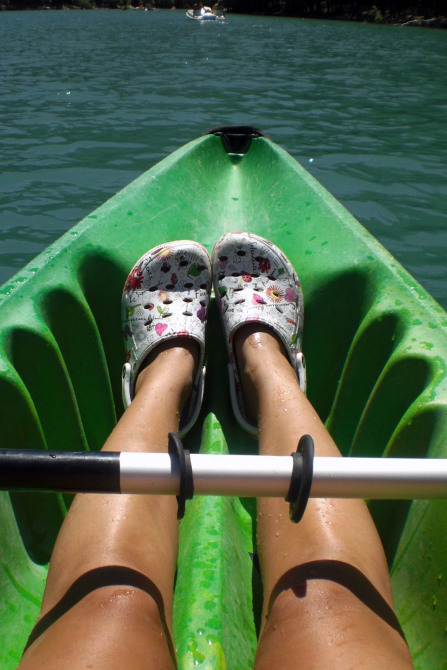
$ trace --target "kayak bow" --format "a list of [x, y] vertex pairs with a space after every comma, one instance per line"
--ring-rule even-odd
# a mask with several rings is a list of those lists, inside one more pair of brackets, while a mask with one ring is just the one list
[[[0, 399], [2, 415], [1, 449], [98, 452], [122, 412], [120, 375], [123, 355], [119, 318], [121, 293], [128, 270], [149, 247], [176, 239], [197, 239], [210, 250], [219, 235], [232, 230], [254, 231], [281, 247], [299, 272], [305, 299], [304, 351], [308, 369], [308, 396], [345, 456], [379, 459], [442, 459], [447, 457], [447, 314], [375, 239], [285, 151], [254, 128], [218, 129], [185, 145], [136, 180], [69, 231], [0, 289]], [[256, 554], [253, 503], [233, 493], [232, 497], [196, 496], [186, 504], [186, 514], [180, 526], [180, 551], [175, 600], [175, 640], [180, 668], [220, 669], [237, 657], [239, 670], [252, 667], [260, 610], [258, 577], [252, 558]], [[440, 500], [377, 500], [369, 503], [389, 560], [397, 611], [418, 668], [438, 670], [446, 661], [447, 587], [447, 502]], [[0, 517], [2, 523], [0, 601], [1, 630], [0, 665], [5, 670], [15, 668], [38, 611], [52, 546], [71, 499], [67, 493], [21, 492], [0, 492]], [[256, 443], [239, 429], [232, 417], [226, 382], [226, 354], [213, 301], [209, 318], [207, 382], [201, 416], [184, 444], [194, 455], [256, 454]]]

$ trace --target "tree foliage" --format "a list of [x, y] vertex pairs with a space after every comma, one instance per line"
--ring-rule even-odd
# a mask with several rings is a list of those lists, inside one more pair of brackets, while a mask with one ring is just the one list
[[380, 22], [384, 21], [401, 20], [413, 17], [422, 17], [427, 18], [443, 16], [447, 13], [445, 0], [232, 0], [232, 10], [246, 13], [275, 14], [289, 16], [320, 18], [342, 18]]

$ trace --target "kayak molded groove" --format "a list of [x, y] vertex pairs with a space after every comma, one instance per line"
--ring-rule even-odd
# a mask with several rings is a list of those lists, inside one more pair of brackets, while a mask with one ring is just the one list
[[[0, 397], [3, 420], [0, 448], [98, 450], [122, 413], [121, 378], [123, 351], [120, 322], [121, 293], [128, 270], [150, 246], [176, 239], [197, 239], [210, 251], [217, 237], [231, 230], [250, 230], [271, 239], [290, 257], [301, 278], [305, 300], [304, 351], [307, 359], [309, 397], [345, 455], [427, 457], [447, 457], [447, 314], [364, 228], [288, 154], [266, 137], [253, 137], [244, 155], [227, 153], [219, 137], [209, 135], [190, 142], [152, 168], [70, 230], [0, 288]], [[175, 636], [180, 668], [224, 669], [237, 657], [239, 670], [251, 668], [259, 619], [260, 584], [252, 559], [255, 553], [255, 505], [238, 499], [198, 497], [189, 502], [182, 526], [175, 604]], [[370, 507], [388, 556], [398, 614], [408, 639], [417, 669], [438, 670], [445, 662], [447, 614], [447, 503], [443, 501], [370, 501]], [[38, 612], [50, 553], [71, 497], [52, 493], [0, 493], [0, 517], [4, 531], [0, 548], [0, 620], [0, 666], [7, 670], [15, 667]], [[233, 419], [228, 396], [225, 348], [213, 300], [207, 330], [207, 380], [201, 417], [185, 441], [186, 449], [208, 453], [256, 453], [256, 442], [240, 430]]]
[[[256, 645], [256, 634], [252, 603], [252, 561], [250, 556], [253, 552], [252, 519], [237, 498], [197, 496], [187, 503], [187, 510], [180, 532], [180, 542], [182, 546], [179, 562], [175, 597], [174, 630], [180, 670], [198, 667], [208, 670], [233, 667], [233, 659], [237, 658], [239, 670], [249, 670], [253, 664]], [[215, 416], [211, 412], [205, 419], [200, 453], [226, 454], [228, 450], [222, 430]], [[227, 624], [227, 620], [238, 620], [245, 634], [236, 634]]]

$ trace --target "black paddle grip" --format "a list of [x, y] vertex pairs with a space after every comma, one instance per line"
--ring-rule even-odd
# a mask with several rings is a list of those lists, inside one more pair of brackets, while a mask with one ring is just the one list
[[68, 492], [97, 492], [120, 493], [120, 454], [116, 452], [68, 452], [29, 450], [3, 449], [0, 452], [0, 489], [7, 490], [21, 491], [38, 490]]

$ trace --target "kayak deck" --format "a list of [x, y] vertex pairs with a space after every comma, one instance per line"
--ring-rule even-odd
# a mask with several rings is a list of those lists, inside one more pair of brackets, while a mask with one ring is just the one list
[[[5, 421], [0, 447], [73, 450], [100, 449], [121, 414], [121, 372], [123, 352], [119, 318], [121, 293], [129, 269], [149, 247], [175, 239], [197, 239], [210, 251], [216, 239], [225, 232], [244, 229], [265, 236], [285, 251], [298, 271], [305, 296], [304, 350], [308, 371], [308, 396], [345, 456], [446, 457], [447, 413], [447, 314], [350, 214], [283, 150], [265, 137], [253, 139], [245, 155], [227, 153], [219, 137], [209, 135], [191, 142], [158, 164], [69, 231], [0, 289], [0, 399]], [[260, 579], [254, 566], [254, 502], [246, 500], [198, 497], [187, 504], [187, 514], [181, 524], [181, 543], [175, 605], [175, 636], [180, 668], [225, 668], [225, 659], [240, 658], [239, 670], [251, 668], [259, 622]], [[447, 601], [443, 575], [447, 575], [447, 504], [443, 501], [391, 502], [369, 503], [389, 560], [398, 613], [418, 668], [440, 668], [445, 660]], [[15, 667], [38, 610], [52, 546], [72, 496], [58, 494], [2, 492], [0, 502], [4, 535], [1, 545], [1, 666], [6, 669]], [[213, 453], [256, 453], [256, 442], [235, 425], [229, 403], [226, 376], [226, 355], [213, 300], [208, 327], [207, 381], [201, 419], [185, 441], [186, 448]]]

